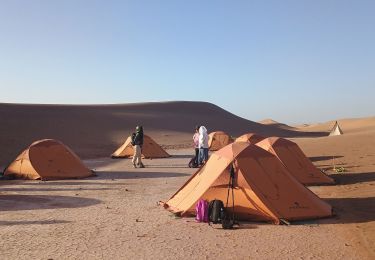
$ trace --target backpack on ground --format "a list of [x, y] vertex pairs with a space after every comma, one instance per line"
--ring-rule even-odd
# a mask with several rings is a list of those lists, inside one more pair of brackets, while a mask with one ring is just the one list
[[194, 156], [189, 162], [188, 164], [189, 168], [197, 168], [198, 166], [197, 162], [196, 161], [196, 157]]
[[208, 214], [208, 202], [206, 201], [207, 200], [201, 199], [197, 202], [196, 207], [196, 221], [199, 222], [207, 222], [209, 221]]
[[222, 224], [222, 228], [225, 229], [232, 229], [235, 224], [234, 220], [229, 214], [225, 214], [225, 216], [223, 218], [221, 222]]
[[211, 201], [210, 201], [208, 209], [209, 218], [209, 222], [211, 222], [214, 224], [221, 223], [224, 218], [225, 220], [226, 216], [226, 212], [224, 207], [224, 203], [220, 200], [213, 200]]

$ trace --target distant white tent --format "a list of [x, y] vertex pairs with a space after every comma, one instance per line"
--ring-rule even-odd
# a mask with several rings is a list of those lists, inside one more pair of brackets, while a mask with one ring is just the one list
[[337, 121], [336, 120], [335, 124], [330, 133], [329, 136], [333, 136], [342, 135], [343, 133], [343, 132], [340, 127]]

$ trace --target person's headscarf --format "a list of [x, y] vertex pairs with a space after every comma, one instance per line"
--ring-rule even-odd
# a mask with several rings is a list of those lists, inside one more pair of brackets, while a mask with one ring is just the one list
[[208, 138], [207, 129], [203, 126], [202, 125], [199, 129], [199, 148], [208, 148]]
[[207, 135], [207, 128], [206, 130], [205, 126], [201, 126], [199, 129], [199, 133], [202, 135]]

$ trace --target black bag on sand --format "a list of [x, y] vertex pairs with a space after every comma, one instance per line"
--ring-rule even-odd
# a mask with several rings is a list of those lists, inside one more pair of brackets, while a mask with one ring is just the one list
[[230, 217], [229, 218], [229, 214], [225, 214], [225, 215], [222, 220], [222, 228], [225, 229], [233, 229], [233, 227], [235, 223], [234, 224], [234, 219]]
[[208, 210], [209, 218], [209, 223], [211, 222], [214, 224], [221, 223], [223, 219], [227, 218], [226, 217], [224, 205], [222, 201], [220, 200], [214, 200], [210, 201]]
[[197, 168], [198, 166], [198, 164], [196, 162], [196, 157], [194, 156], [189, 162], [188, 166], [190, 167], [188, 168]]

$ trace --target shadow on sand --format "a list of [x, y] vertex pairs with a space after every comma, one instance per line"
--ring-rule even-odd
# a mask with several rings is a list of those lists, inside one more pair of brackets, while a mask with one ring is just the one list
[[333, 206], [336, 216], [332, 218], [322, 220], [322, 224], [333, 224], [356, 223], [363, 223], [368, 222], [375, 221], [375, 197], [368, 197], [366, 198], [338, 198], [326, 199], [324, 200]]
[[335, 181], [337, 185], [344, 185], [361, 183], [366, 182], [370, 182], [375, 181], [375, 172], [367, 172], [365, 173], [346, 173], [332, 174], [328, 175], [333, 178]]
[[234, 229], [239, 229], [237, 230], [244, 229], [257, 229], [258, 227], [258, 225], [263, 225], [266, 223], [257, 223], [251, 222], [253, 223], [244, 222], [240, 222], [238, 226], [234, 226]]
[[259, 227], [256, 225], [265, 225], [268, 223], [257, 223], [255, 224], [254, 222], [250, 223], [249, 222], [239, 221], [239, 223], [234, 225], [232, 229], [224, 229], [222, 228], [222, 224], [210, 224], [212, 228], [224, 231], [228, 230], [232, 231], [237, 230], [252, 229], [256, 229]]
[[194, 152], [193, 150], [192, 153], [192, 154], [185, 155], [187, 154], [183, 155], [173, 155], [172, 153], [171, 158], [180, 158], [185, 159], [183, 158], [188, 159], [190, 159], [194, 157], [193, 151]]
[[[55, 181], [57, 180], [51, 181], [23, 181], [21, 180], [9, 181], [6, 183], [7, 185], [11, 184], [18, 185], [22, 185], [37, 186], [42, 187], [45, 185], [46, 187], [53, 186], [74, 186], [95, 185], [120, 185], [120, 184], [113, 182], [98, 182], [97, 179], [92, 179], [93, 181], [94, 182], [76, 181]], [[86, 189], [85, 187], [85, 190], [98, 190], [93, 188]], [[93, 177], [89, 177], [91, 178], [97, 178], [97, 176]], [[102, 188], [105, 189], [111, 189], [109, 188]], [[77, 190], [79, 189], [78, 187]]]
[[35, 221], [0, 221], [0, 226], [5, 226], [22, 225], [45, 225], [58, 224], [65, 223], [69, 223], [72, 221], [58, 220], [37, 220]]
[[25, 192], [31, 192], [36, 191], [34, 192], [47, 191], [86, 191], [91, 190], [95, 191], [104, 190], [114, 190], [114, 188], [79, 188], [81, 187], [75, 188], [65, 188], [67, 189], [61, 188], [40, 188], [37, 187], [33, 188], [1, 188], [2, 191], [7, 191], [18, 192], [16, 191]]
[[79, 197], [63, 196], [39, 195], [2, 195], [0, 198], [0, 211], [12, 211], [27, 210], [46, 209], [69, 208], [75, 208], [86, 207], [101, 203], [101, 201], [96, 199]]
[[366, 198], [339, 198], [323, 199], [333, 207], [334, 216], [328, 218], [308, 220], [300, 221], [296, 221], [292, 222], [292, 225], [310, 225], [315, 226], [329, 224], [340, 224], [361, 223], [365, 223], [375, 221], [375, 208], [372, 206], [375, 205], [375, 197], [370, 197]]
[[167, 168], [189, 168], [187, 162], [186, 165], [178, 164], [180, 165], [153, 165], [147, 164], [146, 167], [149, 168], [160, 168], [158, 169]]
[[344, 157], [345, 156], [337, 155], [332, 155], [330, 156], [316, 156], [308, 157], [312, 162], [323, 161], [328, 160], [332, 160], [334, 157], [335, 159]]
[[98, 180], [99, 179], [133, 179], [154, 178], [164, 178], [179, 177], [192, 176], [189, 174], [170, 172], [128, 172], [108, 171], [98, 171], [96, 172]]

